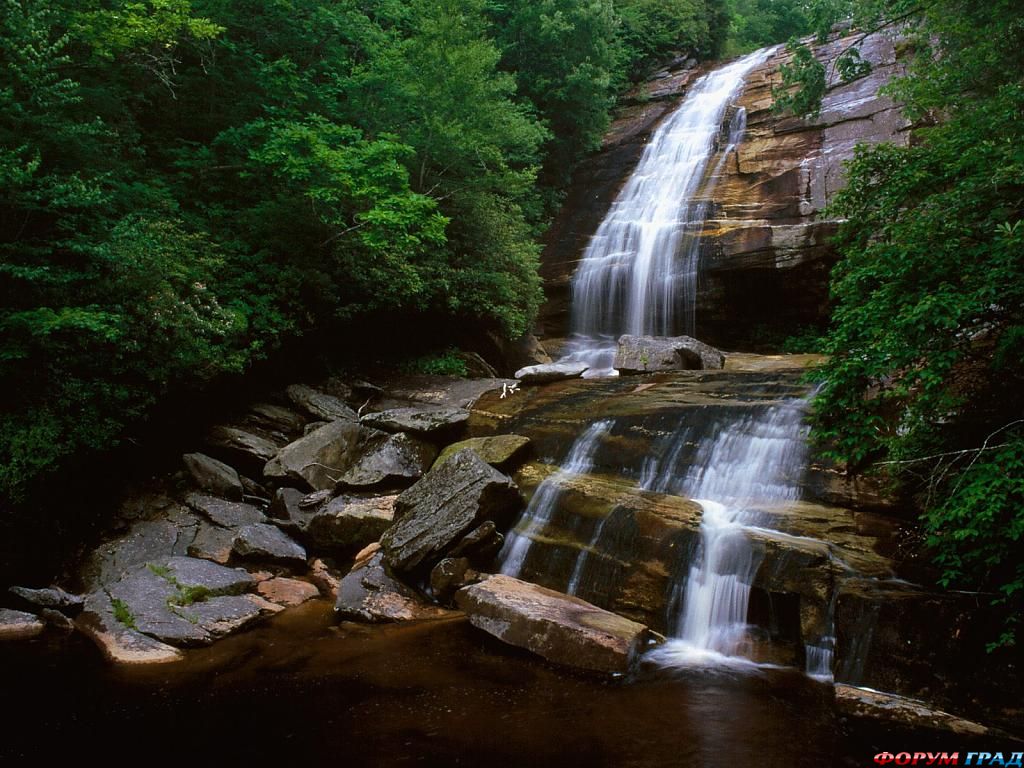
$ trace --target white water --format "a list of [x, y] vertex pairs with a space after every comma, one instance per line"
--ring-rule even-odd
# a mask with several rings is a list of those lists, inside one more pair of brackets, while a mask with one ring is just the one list
[[[691, 663], [704, 663], [710, 658], [747, 655], [748, 626], [746, 622], [751, 588], [761, 559], [748, 534], [762, 522], [753, 507], [799, 498], [799, 484], [806, 462], [805, 400], [798, 400], [758, 411], [723, 428], [715, 437], [703, 440], [687, 473], [678, 479], [674, 471], [680, 445], [668, 452], [665, 464], [655, 478], [654, 487], [696, 499], [703, 509], [699, 543], [684, 584], [678, 585], [674, 603], [683, 607], [676, 618], [674, 634], [678, 641], [661, 654], [661, 660], [675, 665], [688, 658]], [[817, 674], [830, 661], [815, 657]], [[686, 440], [690, 435], [683, 433], [678, 441]]]
[[[623, 334], [666, 336], [693, 332], [699, 246], [699, 230], [706, 216], [708, 188], [704, 190], [704, 202], [695, 201], [717, 148], [716, 139], [727, 108], [736, 98], [748, 73], [770, 56], [771, 48], [748, 55], [702, 77], [690, 90], [680, 107], [654, 132], [638, 164], [589, 243], [573, 278], [572, 337], [565, 359], [589, 363], [591, 370], [587, 375], [614, 375], [613, 363], [616, 339]], [[719, 159], [720, 165], [743, 134], [745, 123], [742, 111], [730, 127], [729, 143]], [[717, 167], [708, 182], [714, 183]]]
[[613, 422], [608, 419], [592, 424], [573, 444], [566, 459], [559, 470], [544, 480], [538, 487], [519, 520], [510, 532], [498, 557], [501, 566], [500, 573], [515, 577], [519, 576], [533, 542], [533, 538], [550, 522], [560, 495], [560, 481], [569, 476], [588, 473], [593, 467], [593, 457], [602, 437], [610, 428]]

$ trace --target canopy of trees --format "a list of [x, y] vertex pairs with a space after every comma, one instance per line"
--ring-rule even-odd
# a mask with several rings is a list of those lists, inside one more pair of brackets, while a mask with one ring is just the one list
[[513, 337], [529, 329], [541, 298], [536, 245], [547, 212], [578, 158], [598, 144], [617, 90], [649, 62], [680, 48], [716, 53], [726, 24], [711, 0], [659, 2], [596, 0], [257, 0], [0, 0], [0, 495], [17, 500], [71, 456], [112, 446], [167, 392], [191, 389], [245, 368], [303, 332], [355, 324], [375, 313], [423, 325], [452, 319]]

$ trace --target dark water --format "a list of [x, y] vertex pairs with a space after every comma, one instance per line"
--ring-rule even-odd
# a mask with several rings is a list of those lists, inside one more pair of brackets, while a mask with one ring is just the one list
[[827, 688], [793, 671], [749, 674], [697, 672], [678, 677], [648, 669], [631, 680], [601, 680], [563, 670], [496, 641], [460, 621], [384, 627], [334, 624], [329, 608], [319, 603], [293, 611], [258, 629], [190, 654], [183, 663], [143, 670], [115, 670], [102, 661], [89, 642], [76, 637], [55, 647], [44, 642], [0, 649], [0, 671], [6, 707], [0, 734], [0, 763], [13, 766], [89, 755], [114, 764], [182, 761], [192, 764], [241, 764], [379, 766], [794, 766], [871, 765], [872, 746], [843, 734]]

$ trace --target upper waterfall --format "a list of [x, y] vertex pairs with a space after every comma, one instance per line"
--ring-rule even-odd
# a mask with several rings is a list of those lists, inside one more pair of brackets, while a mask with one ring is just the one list
[[[762, 49], [705, 75], [695, 84], [678, 108], [657, 129], [646, 146], [641, 159], [589, 243], [572, 280], [572, 338], [566, 358], [589, 363], [592, 375], [611, 374], [616, 338], [622, 334], [665, 336], [693, 332], [699, 244], [697, 236], [683, 240], [705, 220], [707, 205], [696, 200], [712, 158], [720, 147], [716, 140], [728, 106], [734, 101], [748, 73], [767, 59], [773, 49]], [[729, 146], [742, 138], [743, 116], [730, 126]]]

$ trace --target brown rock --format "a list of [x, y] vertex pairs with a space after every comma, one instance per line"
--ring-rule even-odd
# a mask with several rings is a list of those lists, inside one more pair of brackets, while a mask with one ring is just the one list
[[308, 582], [282, 577], [276, 577], [260, 583], [257, 588], [257, 593], [270, 601], [288, 607], [299, 605], [311, 599], [319, 597], [320, 592], [316, 586]]

